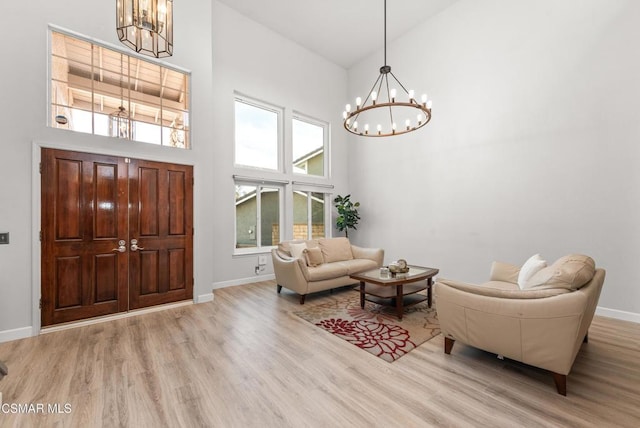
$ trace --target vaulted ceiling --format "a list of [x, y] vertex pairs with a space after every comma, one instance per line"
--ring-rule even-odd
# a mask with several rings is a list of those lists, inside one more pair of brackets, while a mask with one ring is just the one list
[[[331, 61], [345, 68], [349, 68], [357, 62], [383, 47], [384, 37], [383, 27], [384, 13], [384, 0], [218, 0], [242, 14]], [[387, 0], [387, 34], [388, 41], [395, 39], [453, 4], [459, 0]]]

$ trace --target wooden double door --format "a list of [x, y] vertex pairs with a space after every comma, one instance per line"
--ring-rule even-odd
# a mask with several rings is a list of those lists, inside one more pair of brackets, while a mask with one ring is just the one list
[[41, 313], [43, 326], [117, 313], [129, 310], [193, 298], [193, 167], [117, 157], [42, 148], [41, 181], [42, 230]]

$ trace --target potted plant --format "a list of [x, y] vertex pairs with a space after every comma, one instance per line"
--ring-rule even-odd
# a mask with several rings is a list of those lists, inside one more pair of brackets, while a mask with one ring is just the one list
[[360, 218], [357, 208], [361, 205], [357, 202], [353, 203], [350, 199], [350, 194], [343, 197], [339, 195], [334, 199], [334, 206], [337, 208], [338, 214], [336, 221], [336, 226], [339, 231], [345, 231], [345, 235], [348, 239], [348, 229], [352, 228], [357, 230], [356, 226]]

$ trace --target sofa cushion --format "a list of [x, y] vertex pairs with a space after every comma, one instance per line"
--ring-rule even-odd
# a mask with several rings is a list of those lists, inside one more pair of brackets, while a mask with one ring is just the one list
[[527, 283], [532, 276], [539, 271], [547, 266], [546, 261], [541, 258], [540, 254], [536, 254], [532, 256], [524, 263], [519, 272], [517, 283], [521, 290], [527, 288]]
[[368, 259], [354, 259], [350, 260], [347, 260], [339, 262], [335, 262], [347, 267], [347, 274], [349, 275], [366, 271], [378, 268], [378, 266], [376, 262], [372, 260]]
[[307, 248], [318, 248], [318, 242], [317, 238], [312, 240], [292, 240], [280, 242], [278, 245], [278, 250], [288, 256], [292, 256], [291, 251], [290, 245], [293, 243], [305, 243]]
[[341, 237], [342, 238], [337, 238], [319, 239], [319, 247], [321, 248], [325, 263], [330, 263], [338, 261], [351, 260], [353, 256], [349, 239]]
[[512, 283], [517, 284], [520, 268], [519, 266], [497, 261], [493, 261], [490, 274], [490, 281], [503, 281]]
[[332, 279], [344, 276], [346, 276], [348, 271], [348, 267], [341, 263], [324, 263], [315, 267], [308, 267], [307, 271], [308, 273], [308, 281], [318, 281]]
[[290, 243], [289, 248], [290, 246], [290, 252], [293, 258], [302, 258], [304, 257], [303, 253], [307, 248], [307, 246], [305, 242], [300, 242], [302, 243]]
[[527, 283], [527, 288], [545, 289], [560, 288], [571, 290], [577, 290], [589, 282], [593, 277], [595, 273], [595, 263], [593, 259], [585, 255], [577, 254], [570, 254], [559, 259], [550, 266], [541, 270], [532, 276]]
[[324, 259], [320, 248], [306, 248], [303, 252], [307, 265], [312, 267], [316, 267], [319, 265], [324, 263]]

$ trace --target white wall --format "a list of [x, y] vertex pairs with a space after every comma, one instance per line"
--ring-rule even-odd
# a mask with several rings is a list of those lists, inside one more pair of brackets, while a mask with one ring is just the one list
[[[640, 271], [636, 268], [640, 255], [640, 167], [640, 122], [637, 115], [640, 96], [640, 53], [636, 47], [640, 36], [640, 3], [630, 0], [565, 0], [561, 1], [463, 0], [387, 46], [389, 62], [401, 83], [419, 93], [427, 91], [434, 101], [432, 122], [420, 131], [391, 139], [352, 138], [349, 155], [351, 160], [350, 191], [362, 204], [362, 227], [356, 233], [360, 243], [385, 247], [387, 261], [402, 257], [412, 262], [441, 268], [441, 276], [474, 282], [486, 281], [491, 261], [498, 260], [520, 264], [537, 251], [550, 262], [571, 251], [590, 255], [608, 272], [599, 306], [613, 310], [605, 313], [640, 320]], [[381, 52], [349, 70], [349, 97], [364, 96], [382, 60]]]
[[[295, 43], [269, 30], [218, 2], [214, 2], [213, 13], [214, 109], [216, 113], [212, 120], [214, 124], [214, 140], [216, 148], [213, 166], [215, 173], [215, 191], [212, 195], [215, 210], [211, 219], [219, 225], [215, 238], [217, 242], [214, 249], [216, 287], [237, 283], [255, 278], [254, 270], [258, 260], [258, 255], [233, 256], [234, 244], [234, 187], [233, 174], [250, 175], [252, 171], [238, 171], [233, 169], [234, 153], [234, 130], [233, 126], [234, 104], [234, 91], [284, 108], [285, 139], [290, 140], [291, 132], [290, 122], [293, 110], [318, 119], [333, 123], [330, 130], [331, 146], [330, 167], [336, 193], [344, 192], [347, 184], [347, 137], [341, 128], [340, 115], [346, 92], [347, 74], [345, 70], [304, 49]], [[287, 179], [301, 181], [315, 181], [309, 177], [293, 176], [289, 167]], [[271, 257], [269, 253], [267, 270], [263, 274], [272, 274]], [[289, 216], [286, 220], [287, 232], [292, 229], [292, 220]], [[285, 166], [291, 163], [291, 153], [285, 153]], [[292, 191], [287, 185], [286, 195]]]
[[[11, 245], [0, 245], [0, 341], [30, 335], [33, 318], [38, 319], [38, 312], [33, 306], [38, 296], [32, 289], [39, 290], [38, 195], [33, 192], [39, 179], [32, 171], [39, 145], [59, 146], [74, 150], [108, 153], [132, 157], [191, 164], [195, 166], [195, 296], [206, 296], [217, 283], [252, 277], [257, 259], [232, 258], [234, 217], [232, 172], [233, 150], [233, 91], [237, 90], [327, 120], [333, 120], [346, 92], [346, 72], [214, 1], [198, 0], [175, 2], [174, 55], [165, 62], [192, 71], [192, 150], [186, 151], [47, 128], [47, 27], [50, 23], [125, 49], [117, 40], [115, 29], [115, 1], [94, 2], [73, 0], [59, 2], [37, 1], [8, 3], [0, 19], [0, 37], [4, 40], [2, 65], [0, 71], [1, 113], [4, 137], [0, 139], [0, 232], [11, 232]], [[346, 150], [342, 136], [334, 136], [333, 168], [338, 190], [346, 188]]]

